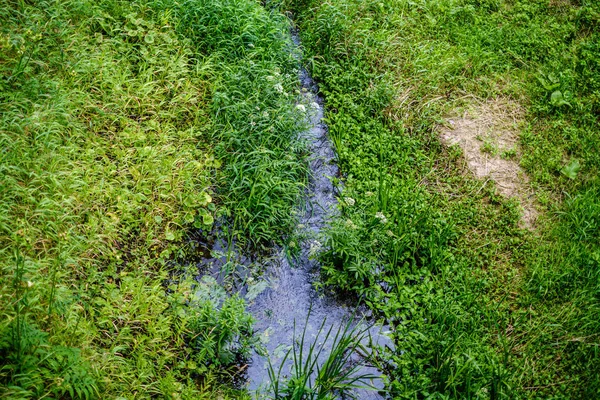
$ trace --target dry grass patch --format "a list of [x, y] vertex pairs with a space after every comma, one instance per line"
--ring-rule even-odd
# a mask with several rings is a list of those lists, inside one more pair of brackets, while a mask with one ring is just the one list
[[523, 208], [522, 226], [532, 229], [539, 213], [536, 208], [535, 195], [529, 184], [529, 178], [519, 165], [520, 155], [520, 150], [518, 145], [519, 129], [523, 119], [523, 113], [518, 104], [505, 98], [497, 98], [484, 101], [479, 101], [462, 109], [462, 113], [446, 119], [447, 123], [440, 127], [440, 135], [443, 142], [448, 146], [458, 145], [462, 149], [465, 160], [470, 171], [479, 179], [486, 179], [495, 181], [499, 193], [508, 198], [515, 198]]

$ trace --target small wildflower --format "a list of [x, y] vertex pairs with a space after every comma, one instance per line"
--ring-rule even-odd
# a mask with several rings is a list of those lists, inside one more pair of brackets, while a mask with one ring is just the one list
[[275, 78], [274, 76], [270, 75], [265, 78], [265, 79], [270, 82], [274, 80]]
[[365, 193], [365, 196], [370, 197], [374, 195], [374, 193], [370, 191], [369, 191]]
[[269, 115], [268, 111], [264, 111], [262, 115], [264, 116], [262, 117], [268, 118], [269, 116]]
[[304, 105], [300, 104], [298, 104], [297, 106], [296, 104], [296, 109], [297, 109], [302, 112], [306, 112], [306, 107]]
[[254, 108], [258, 111], [260, 111], [260, 107], [258, 106], [257, 106]]
[[27, 281], [27, 287], [29, 287], [29, 288], [33, 286], [33, 282], [29, 281]]
[[349, 197], [345, 197], [344, 200], [345, 203], [349, 206], [353, 206], [355, 204], [355, 200], [353, 198]]
[[296, 247], [296, 243], [294, 241], [290, 241], [288, 246], [291, 248], [295, 248]]
[[256, 122], [252, 121], [250, 123], [251, 126], [255, 126], [256, 124]]
[[387, 219], [383, 213], [381, 212], [377, 212], [375, 215], [376, 218], [379, 219], [382, 224], [383, 224], [387, 223]]
[[318, 108], [320, 107], [318, 103], [313, 101], [314, 102], [310, 102], [312, 103], [310, 104], [312, 108], [316, 109], [320, 109]]
[[314, 240], [310, 242], [309, 254], [311, 257], [316, 255], [320, 251], [322, 247], [321, 243], [316, 240]]
[[283, 93], [284, 89], [282, 85], [280, 84], [282, 83], [278, 83], [274, 85], [274, 89], [279, 93]]
[[357, 227], [352, 220], [348, 219], [345, 222], [345, 226], [350, 229], [357, 229]]

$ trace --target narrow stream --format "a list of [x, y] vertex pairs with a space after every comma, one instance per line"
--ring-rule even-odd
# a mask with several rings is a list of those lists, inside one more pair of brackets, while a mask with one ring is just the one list
[[[301, 89], [301, 98], [298, 103], [306, 106], [309, 128], [300, 134], [300, 140], [306, 141], [310, 153], [309, 162], [311, 177], [304, 204], [299, 211], [298, 237], [305, 238], [299, 244], [299, 255], [292, 261], [288, 260], [283, 250], [276, 250], [272, 257], [259, 261], [265, 271], [262, 282], [241, 288], [249, 303], [248, 310], [255, 316], [255, 335], [261, 338], [273, 365], [279, 366], [287, 350], [304, 330], [308, 343], [315, 339], [322, 324], [325, 319], [325, 333], [332, 325], [334, 332], [354, 315], [356, 321], [368, 317], [367, 309], [357, 311], [356, 304], [347, 304], [339, 299], [321, 295], [314, 289], [313, 282], [318, 278], [319, 264], [312, 256], [321, 249], [322, 231], [337, 211], [336, 193], [331, 178], [339, 175], [339, 169], [335, 162], [335, 153], [327, 133], [327, 127], [322, 121], [324, 114], [324, 100], [318, 93], [318, 87], [305, 69], [301, 68], [299, 74]], [[249, 363], [247, 371], [248, 388], [259, 398], [268, 398], [269, 379], [267, 358], [255, 353]], [[213, 277], [223, 273], [223, 267], [231, 263], [232, 255], [221, 240], [211, 245], [211, 256], [202, 261], [200, 267], [212, 272]], [[372, 326], [369, 331], [374, 344], [387, 345], [391, 343], [380, 326]], [[361, 399], [382, 399], [376, 391], [361, 390], [353, 395]], [[251, 267], [249, 258], [233, 252], [234, 264]], [[378, 370], [364, 365], [361, 371], [379, 376]], [[294, 45], [301, 49], [298, 33], [293, 30], [292, 37]], [[381, 379], [375, 379], [371, 384], [379, 389], [383, 387]], [[328, 353], [331, 343], [324, 343], [324, 353]], [[294, 323], [296, 327], [296, 338], [294, 334]], [[288, 365], [283, 371], [290, 371]], [[310, 318], [306, 319], [310, 309]]]

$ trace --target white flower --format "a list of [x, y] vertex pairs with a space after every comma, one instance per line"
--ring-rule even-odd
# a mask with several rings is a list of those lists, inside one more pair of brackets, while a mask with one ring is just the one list
[[270, 75], [268, 76], [266, 76], [266, 80], [270, 82], [274, 80], [275, 79], [274, 76]]
[[344, 200], [345, 203], [349, 206], [353, 206], [355, 204], [355, 200], [353, 198], [349, 197], [345, 197]]
[[370, 197], [374, 195], [374, 193], [369, 191], [365, 193], [365, 196]]
[[264, 116], [262, 117], [268, 118], [269, 116], [269, 115], [268, 111], [264, 111], [262, 115]]
[[383, 224], [387, 223], [387, 219], [383, 213], [381, 212], [377, 212], [375, 215], [376, 218], [379, 219], [382, 224]]
[[298, 104], [297, 106], [296, 104], [296, 109], [297, 109], [302, 112], [306, 112], [306, 107], [304, 105], [300, 104]]
[[312, 240], [310, 244], [309, 253], [310, 256], [312, 257], [316, 255], [320, 251], [322, 247], [321, 243], [316, 240]]
[[278, 83], [274, 85], [274, 89], [279, 93], [283, 93], [284, 89], [282, 85], [280, 84], [282, 83]]
[[347, 228], [352, 229], [357, 229], [357, 227], [352, 220], [348, 219], [347, 219], [344, 224]]
[[312, 108], [317, 109], [319, 109], [319, 105], [318, 103], [313, 101], [314, 102], [310, 102], [312, 103], [310, 104]]

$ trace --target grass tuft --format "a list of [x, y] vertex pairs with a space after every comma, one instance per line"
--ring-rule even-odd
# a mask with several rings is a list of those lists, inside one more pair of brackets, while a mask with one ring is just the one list
[[[310, 310], [309, 310], [300, 339], [296, 339], [296, 325], [294, 321], [294, 340], [292, 346], [285, 354], [280, 364], [276, 369], [269, 360], [270, 395], [275, 399], [333, 399], [341, 396], [353, 398], [355, 394], [354, 389], [375, 390], [368, 381], [378, 377], [361, 370], [361, 366], [353, 359], [357, 354], [364, 355], [369, 354], [364, 344], [369, 333], [367, 328], [361, 328], [359, 324], [354, 324], [352, 319], [342, 324], [335, 331], [333, 325], [326, 329], [326, 318], [321, 324], [315, 336], [308, 343], [306, 335]], [[286, 368], [292, 368], [288, 378]], [[293, 362], [289, 367], [288, 358]]]

